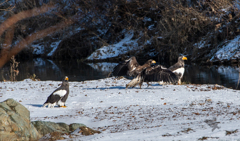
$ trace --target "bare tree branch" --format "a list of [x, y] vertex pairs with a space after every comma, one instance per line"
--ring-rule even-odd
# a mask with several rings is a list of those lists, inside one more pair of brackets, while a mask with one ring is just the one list
[[[6, 32], [4, 43], [0, 54], [1, 62], [5, 62], [9, 61], [6, 59], [8, 58], [8, 54], [10, 50], [12, 42], [14, 35], [14, 25], [10, 27]], [[4, 65], [6, 63], [2, 64]]]
[[51, 4], [47, 4], [49, 5], [45, 5], [39, 8], [34, 8], [30, 10], [23, 11], [17, 14], [16, 14], [9, 18], [0, 25], [0, 37], [4, 32], [6, 30], [13, 25], [19, 21], [24, 19], [27, 18], [39, 15], [45, 13], [51, 9], [55, 8], [55, 6]]
[[11, 59], [12, 56], [16, 55], [28, 45], [32, 43], [34, 41], [38, 39], [46, 37], [46, 36], [54, 33], [74, 23], [76, 20], [77, 15], [76, 15], [55, 25], [45, 29], [32, 34], [28, 36], [17, 44], [10, 49], [12, 50], [8, 50], [8, 48], [6, 48], [6, 51], [4, 51], [2, 56], [0, 56], [0, 68], [3, 67], [4, 64]]

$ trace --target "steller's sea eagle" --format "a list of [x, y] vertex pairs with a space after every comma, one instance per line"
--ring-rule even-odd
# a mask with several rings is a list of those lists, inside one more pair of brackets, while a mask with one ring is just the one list
[[128, 59], [123, 62], [119, 63], [116, 67], [114, 67], [112, 74], [114, 76], [126, 76], [135, 77], [144, 69], [151, 66], [152, 64], [156, 63], [156, 61], [151, 59], [147, 61], [143, 66], [139, 65], [135, 57], [134, 56]]
[[131, 87], [135, 87], [138, 83], [140, 87], [141, 90], [141, 86], [143, 82], [147, 82], [148, 85], [148, 82], [158, 82], [163, 81], [165, 83], [169, 83], [176, 84], [178, 82], [179, 76], [174, 73], [171, 71], [167, 69], [160, 65], [157, 65], [143, 69], [141, 73], [130, 82], [126, 85], [126, 88]]
[[178, 58], [178, 62], [176, 63], [170, 67], [168, 69], [175, 73], [176, 75], [180, 75], [178, 82], [179, 86], [181, 84], [181, 80], [184, 74], [185, 69], [184, 66], [185, 65], [184, 60], [187, 60], [187, 57], [183, 56], [181, 56]]
[[62, 82], [61, 86], [51, 93], [51, 94], [47, 99], [43, 106], [44, 107], [48, 106], [48, 108], [54, 108], [55, 105], [59, 105], [58, 106], [66, 108], [66, 107], [65, 103], [68, 97], [69, 93], [69, 85], [68, 80], [69, 80], [67, 76], [65, 76], [64, 80]]

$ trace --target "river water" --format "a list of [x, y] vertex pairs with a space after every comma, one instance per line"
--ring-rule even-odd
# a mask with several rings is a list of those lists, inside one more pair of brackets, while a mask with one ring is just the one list
[[[70, 81], [77, 81], [94, 80], [99, 79], [106, 78], [108, 75], [117, 64], [118, 63], [106, 63], [108, 62], [100, 63], [81, 63], [76, 61], [64, 62], [63, 61], [59, 62], [54, 62], [51, 60], [46, 60], [39, 58], [27, 61], [21, 61], [18, 66], [19, 74], [15, 78], [15, 80], [20, 81], [30, 77], [35, 76], [42, 81], [48, 80], [61, 81], [65, 75], [69, 77]], [[236, 66], [201, 66], [194, 64], [186, 64], [185, 69], [185, 73], [183, 78], [183, 82], [187, 84], [217, 84], [222, 85], [226, 87], [236, 89], [240, 89], [240, 86], [237, 87], [239, 79], [239, 68]], [[8, 64], [0, 70], [0, 81], [7, 80], [13, 80], [13, 75], [11, 78], [11, 74]]]

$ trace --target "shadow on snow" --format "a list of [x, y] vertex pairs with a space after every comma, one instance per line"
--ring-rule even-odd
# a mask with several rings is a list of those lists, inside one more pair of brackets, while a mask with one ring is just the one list
[[26, 104], [34, 107], [42, 107], [44, 105], [42, 104]]
[[[123, 86], [115, 86], [113, 87], [103, 87], [89, 88], [83, 88], [83, 90], [95, 90], [93, 89], [99, 90], [114, 89], [127, 89], [125, 90], [130, 89], [140, 89], [140, 88], [141, 87], [137, 86], [133, 88], [127, 88]], [[154, 84], [150, 84], [149, 86], [145, 85], [143, 85], [141, 89], [158, 89], [162, 89], [162, 87], [158, 88], [154, 87], [156, 88], [151, 87], [154, 86], [162, 86], [164, 85]]]

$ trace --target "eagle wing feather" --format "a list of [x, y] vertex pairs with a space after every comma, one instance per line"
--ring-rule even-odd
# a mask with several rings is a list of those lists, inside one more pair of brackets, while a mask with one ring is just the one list
[[179, 77], [175, 75], [172, 71], [167, 69], [162, 69], [164, 68], [160, 65], [158, 65], [156, 66], [150, 67], [144, 70], [142, 76], [144, 80], [142, 81], [147, 82], [155, 82], [162, 81], [167, 83], [171, 83], [175, 84], [177, 82], [178, 78]]

